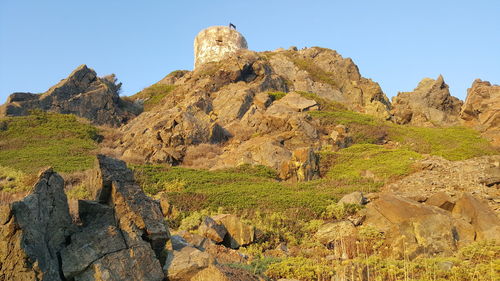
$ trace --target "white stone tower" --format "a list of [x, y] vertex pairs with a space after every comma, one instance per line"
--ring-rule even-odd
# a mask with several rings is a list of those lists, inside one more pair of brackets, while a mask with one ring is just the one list
[[248, 47], [246, 39], [239, 32], [232, 28], [224, 26], [212, 26], [199, 32], [194, 41], [194, 64], [195, 68], [202, 64], [209, 62], [218, 61], [222, 59], [226, 54], [235, 52], [240, 49], [247, 49]]

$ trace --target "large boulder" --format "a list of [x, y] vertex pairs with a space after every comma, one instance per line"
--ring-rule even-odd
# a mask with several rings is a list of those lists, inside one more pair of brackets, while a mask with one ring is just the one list
[[11, 116], [27, 115], [32, 110], [38, 110], [48, 111], [66, 114], [72, 114], [89, 119], [95, 124], [117, 127], [131, 119], [140, 113], [138, 108], [133, 104], [121, 99], [118, 94], [122, 83], [117, 84], [115, 76], [111, 75], [103, 77], [97, 77], [96, 72], [85, 65], [81, 65], [72, 72], [67, 78], [62, 80], [43, 94], [19, 93], [14, 93], [8, 98], [7, 102], [0, 110], [0, 115]]
[[489, 82], [476, 79], [468, 90], [467, 93], [467, 97], [460, 113], [460, 117], [464, 120], [464, 124], [482, 132], [484, 136], [491, 140], [494, 146], [500, 147], [500, 85], [493, 85]]
[[224, 239], [223, 244], [231, 248], [236, 249], [242, 246], [248, 245], [255, 241], [255, 227], [247, 224], [241, 221], [242, 220], [235, 215], [231, 214], [221, 214], [213, 217], [213, 220], [218, 223], [224, 225], [227, 231], [227, 233]]
[[133, 172], [127, 168], [126, 162], [102, 155], [97, 155], [97, 168], [94, 174], [94, 182], [92, 189], [92, 193], [97, 201], [108, 204], [113, 207], [118, 224], [121, 229], [127, 232], [126, 238], [129, 245], [133, 245], [135, 241], [142, 241], [143, 238], [150, 242], [152, 247], [159, 256], [170, 236], [168, 228], [163, 220], [163, 216], [159, 202], [145, 195], [140, 186], [135, 182]]
[[61, 251], [65, 246], [67, 240], [73, 229], [66, 196], [64, 192], [64, 180], [50, 168], [40, 173], [38, 180], [34, 187], [33, 192], [22, 200], [1, 208], [0, 220], [0, 280], [51, 280], [61, 280], [59, 261]]
[[393, 98], [392, 105], [393, 106], [392, 113], [394, 116], [394, 121], [399, 124], [409, 124], [418, 126], [453, 125], [458, 124], [460, 109], [463, 103], [457, 98], [451, 96], [448, 86], [441, 75], [436, 80], [429, 78], [424, 78], [412, 92], [399, 92], [397, 96]]
[[294, 150], [291, 158], [288, 162], [284, 162], [281, 166], [280, 171], [280, 178], [285, 179], [285, 180], [290, 179], [294, 181], [307, 181], [319, 178], [319, 158], [314, 151], [313, 148], [300, 148], [295, 150]]
[[462, 218], [453, 218], [451, 213], [437, 207], [427, 205], [389, 193], [382, 193], [378, 199], [367, 205], [366, 218], [364, 225], [369, 225], [385, 233], [387, 242], [392, 255], [399, 257], [406, 255], [411, 259], [423, 255], [429, 255], [441, 253], [450, 254], [460, 246], [474, 241], [475, 237], [475, 231], [473, 226]]
[[180, 247], [170, 252], [168, 256], [165, 264], [164, 269], [168, 276], [169, 280], [174, 281], [178, 280], [180, 281], [185, 280], [189, 280], [200, 271], [206, 268], [210, 265], [214, 263], [214, 259], [209, 254], [189, 245], [184, 245], [186, 246]]
[[500, 241], [500, 220], [498, 216], [488, 208], [488, 206], [473, 196], [469, 193], [464, 193], [460, 199], [458, 199], [453, 208], [452, 212], [455, 217], [464, 218], [465, 220], [473, 225], [476, 232], [476, 240], [495, 240]]
[[352, 222], [348, 221], [339, 221], [337, 222], [327, 223], [321, 226], [318, 230], [314, 236], [316, 240], [330, 248], [333, 248], [335, 256], [344, 259], [353, 258], [356, 254], [356, 243], [358, 236], [358, 232]]

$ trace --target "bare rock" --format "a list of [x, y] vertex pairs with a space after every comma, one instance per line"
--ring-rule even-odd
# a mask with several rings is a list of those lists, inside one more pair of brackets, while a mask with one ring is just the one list
[[355, 251], [357, 238], [358, 237], [357, 230], [353, 224], [349, 221], [338, 221], [340, 222], [327, 223], [321, 226], [318, 230], [314, 236], [316, 240], [325, 245], [331, 248], [333, 248], [335, 256], [344, 259], [352, 258], [356, 255]]
[[82, 65], [77, 68], [65, 79], [64, 79], [44, 93], [39, 95], [35, 95], [30, 93], [15, 93], [11, 95], [0, 114], [8, 116], [28, 115], [30, 110], [39, 109], [44, 111], [48, 111], [67, 114], [72, 114], [89, 119], [95, 124], [117, 127], [138, 115], [140, 109], [136, 107], [131, 103], [125, 101], [120, 98], [118, 93], [122, 83], [117, 84], [115, 76], [111, 75], [103, 77], [97, 77], [96, 72], [85, 65]]
[[392, 112], [395, 122], [399, 124], [408, 124], [420, 126], [451, 125], [458, 124], [460, 109], [463, 103], [458, 99], [450, 95], [449, 88], [445, 83], [441, 74], [436, 80], [428, 78], [424, 78], [414, 90], [413, 92], [400, 92], [393, 100], [392, 106], [393, 106]]
[[363, 205], [367, 203], [367, 199], [364, 196], [362, 192], [356, 191], [354, 192], [353, 192], [343, 196], [338, 202], [338, 204], [350, 204]]
[[212, 218], [208, 217], [206, 217], [203, 221], [198, 230], [200, 234], [201, 235], [208, 238], [217, 243], [219, 243], [223, 241], [227, 231], [224, 225], [216, 223]]
[[454, 201], [447, 193], [443, 192], [438, 192], [429, 197], [425, 202], [426, 204], [435, 206], [443, 209], [448, 211], [452, 211], [455, 205]]
[[213, 264], [214, 261], [210, 254], [203, 252], [196, 248], [188, 245], [181, 248], [181, 249], [170, 252], [168, 256], [165, 264], [164, 269], [167, 274], [168, 278], [172, 281], [179, 280], [189, 280], [200, 271], [206, 268], [211, 264]]
[[34, 187], [33, 192], [21, 201], [15, 202], [8, 206], [2, 207], [2, 223], [0, 227], [0, 279], [5, 280], [62, 280], [59, 264], [60, 251], [64, 248], [67, 238], [73, 230], [66, 196], [64, 192], [64, 180], [50, 168], [40, 173], [38, 180]]
[[410, 259], [423, 255], [430, 255], [440, 253], [450, 254], [460, 245], [464, 245], [474, 241], [475, 236], [474, 227], [463, 219], [459, 218], [453, 218], [451, 213], [436, 207], [418, 203], [418, 202], [400, 197], [390, 193], [385, 193], [380, 195], [378, 199], [367, 205], [366, 219], [364, 224], [372, 226], [385, 233], [389, 248], [394, 256], [398, 257], [402, 257], [405, 251]]
[[493, 145], [500, 147], [500, 85], [493, 85], [489, 82], [476, 79], [468, 90], [467, 93], [467, 97], [459, 116], [464, 120], [464, 124], [482, 132], [484, 136], [491, 140]]
[[295, 111], [300, 112], [312, 110], [316, 110], [320, 107], [316, 101], [303, 97], [299, 94], [295, 92], [291, 92], [286, 95], [275, 103], [278, 104], [282, 104], [289, 107]]
[[120, 230], [112, 225], [103, 227], [89, 228], [84, 231], [75, 233], [71, 238], [72, 243], [62, 250], [61, 256], [62, 260], [62, 268], [64, 275], [67, 279], [71, 279], [87, 269], [88, 266], [108, 254], [117, 252], [126, 249], [127, 246]]
[[289, 162], [285, 162], [281, 167], [280, 172], [280, 178], [285, 179], [291, 179], [295, 181], [307, 181], [315, 179], [319, 177], [319, 157], [317, 156], [312, 148], [301, 148], [293, 151], [292, 157]]
[[248, 245], [255, 241], [255, 227], [242, 222], [236, 215], [230, 214], [221, 214], [213, 217], [214, 221], [223, 225], [226, 229], [227, 233], [224, 239], [223, 244], [231, 248], [236, 249], [242, 246]]
[[147, 281], [162, 281], [165, 277], [159, 262], [148, 244], [144, 242], [144, 244], [135, 246], [116, 252], [109, 254], [91, 264], [85, 271], [75, 278], [75, 281], [87, 281], [102, 280], [117, 281], [124, 280]]
[[119, 227], [127, 233], [127, 245], [133, 245], [144, 238], [150, 241], [152, 247], [159, 257], [170, 235], [168, 229], [163, 220], [163, 215], [159, 203], [145, 195], [141, 188], [135, 183], [133, 172], [127, 168], [126, 163], [122, 161], [102, 155], [97, 155], [98, 170], [97, 168], [94, 177], [96, 183], [92, 193], [98, 201], [112, 206], [115, 212]]
[[483, 203], [469, 193], [463, 193], [461, 198], [456, 203], [452, 211], [453, 216], [463, 218], [473, 225], [477, 235], [476, 240], [495, 240], [500, 241], [500, 220], [497, 215], [490, 210], [487, 205]]

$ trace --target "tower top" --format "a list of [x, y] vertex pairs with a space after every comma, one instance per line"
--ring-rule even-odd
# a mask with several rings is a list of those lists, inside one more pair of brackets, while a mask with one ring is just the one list
[[194, 64], [195, 68], [202, 64], [209, 62], [219, 61], [227, 54], [236, 52], [238, 50], [248, 48], [247, 42], [243, 35], [237, 31], [235, 25], [231, 24], [228, 26], [213, 26], [205, 29], [199, 32], [194, 41]]

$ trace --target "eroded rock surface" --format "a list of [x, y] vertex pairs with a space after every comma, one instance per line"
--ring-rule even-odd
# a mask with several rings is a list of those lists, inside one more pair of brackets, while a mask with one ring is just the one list
[[1, 208], [0, 223], [0, 280], [63, 280], [60, 265], [60, 252], [66, 245], [68, 236], [74, 231], [69, 212], [67, 200], [64, 190], [64, 180], [50, 168], [40, 173], [38, 180], [34, 187], [33, 192], [22, 200]]
[[500, 85], [492, 85], [491, 83], [477, 79], [467, 91], [467, 97], [459, 116], [464, 120], [464, 124], [474, 128], [482, 132], [485, 137], [491, 140], [493, 145], [500, 147]]
[[103, 280], [135, 280], [158, 281], [164, 280], [165, 276], [161, 264], [164, 259], [161, 253], [170, 235], [168, 229], [163, 220], [159, 204], [146, 196], [135, 182], [131, 171], [127, 169], [124, 162], [99, 155], [94, 191], [97, 201], [81, 200], [78, 208], [81, 225], [72, 224], [62, 178], [50, 168], [41, 173], [32, 193], [23, 200], [1, 208], [1, 225], [0, 276], [2, 280], [76, 280], [80, 281]]
[[116, 84], [116, 79], [114, 75], [110, 75], [103, 77], [97, 77], [96, 72], [85, 65], [82, 65], [77, 68], [67, 77], [52, 87], [46, 92], [42, 94], [22, 93], [15, 93], [9, 96], [6, 103], [0, 109], [0, 115], [11, 116], [16, 116], [27, 115], [32, 110], [40, 110], [68, 114], [72, 114], [89, 119], [95, 124], [117, 127], [133, 118], [139, 113], [139, 109], [133, 104], [123, 100], [119, 96], [119, 91], [121, 83]]
[[[216, 62], [201, 65], [191, 72], [182, 72], [178, 78], [173, 75], [161, 83], [175, 83], [175, 89], [165, 97], [161, 104], [136, 118], [120, 129], [123, 135], [116, 145], [125, 160], [175, 164], [182, 164], [187, 155], [193, 152], [203, 155], [202, 147], [213, 145], [219, 147], [210, 160], [196, 162], [207, 165], [199, 168], [217, 168], [232, 167], [242, 164], [257, 164], [269, 166], [279, 171], [283, 164], [292, 161], [294, 151], [305, 147], [318, 148], [323, 136], [330, 141], [328, 137], [333, 131], [319, 132], [320, 124], [307, 113], [320, 109], [320, 105], [314, 98], [340, 103], [346, 108], [374, 115], [385, 119], [390, 118], [389, 110], [390, 104], [377, 83], [362, 77], [352, 60], [343, 58], [334, 51], [320, 48], [259, 53], [246, 50], [241, 50]], [[348, 146], [348, 141], [339, 141], [340, 146]], [[308, 174], [304, 177], [305, 181], [316, 177]], [[277, 92], [281, 98], [276, 98], [270, 94]], [[315, 96], [305, 92], [315, 93]]]
[[453, 125], [458, 124], [460, 110], [463, 103], [457, 98], [451, 96], [448, 85], [444, 81], [443, 77], [440, 75], [436, 80], [428, 78], [424, 78], [412, 92], [400, 92], [397, 96], [393, 98], [392, 107], [392, 112], [394, 116], [394, 122], [401, 124], [407, 124], [419, 126], [432, 126]]

